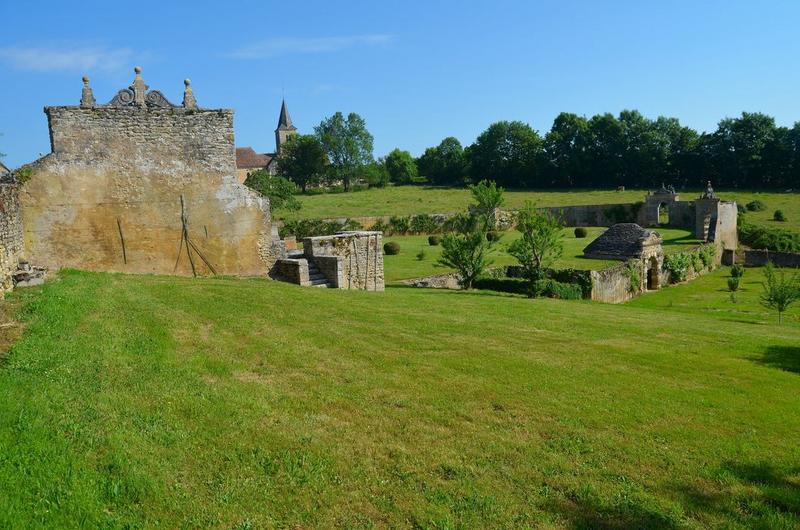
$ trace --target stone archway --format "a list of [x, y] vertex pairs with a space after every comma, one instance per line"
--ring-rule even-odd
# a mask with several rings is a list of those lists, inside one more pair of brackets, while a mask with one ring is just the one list
[[652, 256], [645, 262], [647, 263], [646, 272], [646, 290], [656, 290], [660, 289], [660, 265], [656, 256]]
[[669, 206], [666, 202], [662, 202], [658, 204], [657, 213], [658, 225], [665, 226], [669, 225], [670, 219], [669, 210]]

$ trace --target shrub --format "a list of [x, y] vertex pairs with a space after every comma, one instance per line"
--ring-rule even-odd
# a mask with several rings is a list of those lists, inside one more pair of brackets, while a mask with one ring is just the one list
[[440, 227], [434, 218], [426, 213], [413, 216], [410, 220], [410, 228], [411, 232], [419, 234], [430, 234], [438, 231]]
[[669, 254], [665, 256], [663, 267], [670, 275], [670, 283], [677, 283], [686, 280], [689, 269], [692, 265], [692, 254], [680, 252], [680, 253]]
[[380, 219], [372, 225], [371, 230], [374, 231], [387, 232], [389, 229], [389, 225], [381, 219]]
[[736, 278], [740, 278], [744, 276], [745, 270], [744, 266], [741, 264], [734, 264], [731, 268], [731, 276]]
[[564, 283], [551, 279], [545, 279], [534, 282], [534, 295], [567, 300], [573, 300], [582, 299], [583, 295], [581, 288], [577, 284]]
[[446, 233], [442, 240], [442, 252], [438, 261], [440, 265], [453, 268], [459, 273], [461, 287], [465, 289], [471, 289], [475, 280], [481, 277], [492, 262], [488, 257], [489, 246], [484, 232], [477, 227], [475, 218], [470, 216], [461, 216], [461, 220], [458, 224], [462, 230], [457, 233]]
[[747, 203], [745, 207], [747, 211], [756, 212], [762, 211], [766, 210], [766, 205], [760, 200], [757, 199]]
[[736, 293], [739, 289], [740, 281], [741, 278], [737, 276], [732, 276], [727, 279], [727, 283], [728, 289], [730, 293], [730, 298], [732, 303], [736, 303]]
[[641, 281], [640, 268], [636, 260], [631, 260], [626, 263], [625, 275], [628, 279], [630, 283], [629, 290], [633, 293], [638, 293], [641, 289]]
[[293, 235], [299, 240], [308, 237], [331, 235], [344, 230], [354, 230], [360, 228], [360, 224], [352, 220], [348, 220], [343, 223], [336, 221], [325, 221], [321, 219], [302, 219], [300, 220], [288, 221], [280, 228], [279, 233], [280, 237], [282, 238], [288, 235]]
[[491, 242], [495, 242], [499, 240], [501, 236], [501, 234], [497, 231], [488, 231], [486, 234], [487, 241]]
[[773, 221], [784, 222], [788, 220], [782, 210], [776, 210], [773, 215]]
[[475, 281], [473, 285], [477, 289], [488, 290], [524, 295], [528, 295], [529, 288], [527, 282], [521, 279], [484, 277]]
[[583, 227], [576, 227], [574, 230], [574, 234], [575, 238], [586, 238], [588, 234], [587, 228]]
[[441, 240], [440, 236], [436, 235], [430, 235], [428, 238], [428, 242], [430, 246], [436, 246], [440, 245], [441, 241]]
[[782, 315], [790, 306], [800, 298], [800, 275], [795, 273], [788, 277], [784, 270], [774, 267], [770, 262], [764, 269], [765, 282], [762, 284], [763, 288], [763, 292], [760, 299], [761, 304], [768, 309], [775, 309], [778, 313], [778, 323], [782, 324]]
[[[703, 245], [697, 252], [701, 260], [703, 266], [708, 269], [711, 270], [714, 266], [716, 258], [716, 248], [712, 245]], [[698, 269], [697, 272], [701, 272]]]
[[399, 243], [395, 242], [388, 242], [384, 244], [384, 253], [387, 255], [396, 255], [400, 253], [400, 247]]
[[418, 261], [422, 261], [425, 259], [426, 255], [424, 248], [420, 248], [420, 250], [416, 255], [417, 262]]
[[402, 235], [408, 233], [410, 230], [410, 218], [406, 217], [392, 216], [389, 221], [389, 229], [391, 233], [398, 235]]
[[794, 233], [787, 230], [774, 227], [766, 227], [754, 225], [747, 223], [739, 223], [739, 236], [741, 242], [755, 249], [764, 249], [779, 252], [800, 252], [800, 234]]
[[592, 286], [591, 274], [587, 271], [568, 268], [564, 269], [548, 269], [548, 277], [559, 282], [578, 285], [581, 290], [584, 298], [588, 298], [591, 296]]

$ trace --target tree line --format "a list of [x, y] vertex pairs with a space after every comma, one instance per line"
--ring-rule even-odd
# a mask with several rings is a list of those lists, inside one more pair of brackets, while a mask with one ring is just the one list
[[710, 179], [720, 188], [797, 189], [800, 185], [800, 121], [791, 128], [777, 126], [773, 117], [758, 113], [743, 113], [740, 117], [722, 119], [714, 132], [702, 134], [680, 123], [676, 118], [660, 117], [652, 121], [636, 110], [625, 110], [617, 116], [607, 113], [587, 118], [570, 113], [560, 113], [544, 137], [522, 121], [503, 121], [492, 124], [470, 145], [464, 149], [455, 137], [446, 138], [437, 146], [428, 148], [416, 161], [419, 173], [432, 184], [455, 185], [489, 179], [509, 188], [563, 188], [654, 187], [668, 182], [678, 187], [698, 187]]
[[312, 187], [341, 184], [346, 192], [356, 183], [373, 187], [421, 183], [446, 186], [462, 186], [487, 179], [507, 188], [534, 189], [606, 188], [621, 186], [650, 189], [666, 182], [678, 188], [697, 188], [710, 179], [719, 188], [772, 189], [800, 189], [800, 121], [790, 128], [776, 125], [774, 117], [759, 113], [743, 113], [739, 117], [722, 119], [714, 132], [700, 133], [670, 117], [647, 118], [635, 110], [624, 110], [617, 116], [605, 112], [588, 118], [571, 113], [560, 113], [544, 136], [522, 121], [500, 121], [492, 124], [465, 148], [455, 137], [444, 138], [437, 146], [430, 147], [418, 158], [399, 148], [376, 160], [373, 154], [373, 139], [363, 118], [354, 112], [346, 116], [339, 112], [323, 120], [310, 135], [293, 136], [283, 147], [278, 162], [280, 175], [295, 183], [303, 192]]

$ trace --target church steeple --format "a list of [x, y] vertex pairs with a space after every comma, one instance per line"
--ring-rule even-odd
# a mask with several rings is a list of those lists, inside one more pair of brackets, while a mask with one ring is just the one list
[[276, 154], [280, 154], [282, 145], [287, 141], [289, 137], [295, 134], [297, 129], [293, 126], [292, 121], [287, 108], [285, 100], [282, 100], [282, 103], [279, 118], [278, 125], [275, 131], [276, 141]]

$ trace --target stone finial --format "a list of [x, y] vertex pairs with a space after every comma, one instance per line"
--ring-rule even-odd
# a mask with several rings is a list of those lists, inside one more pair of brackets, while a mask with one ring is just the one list
[[192, 91], [190, 79], [185, 79], [184, 82], [185, 87], [183, 99], [183, 107], [187, 109], [197, 109], [197, 103]]
[[96, 105], [96, 101], [89, 83], [90, 79], [87, 75], [82, 78], [83, 82], [82, 95], [81, 94], [80, 106], [84, 108], [91, 108]]
[[144, 82], [141, 76], [142, 67], [136, 66], [134, 69], [136, 75], [133, 84], [129, 87], [134, 93], [134, 104], [141, 107], [146, 107], [146, 92], [149, 87]]

